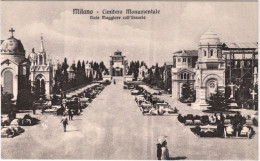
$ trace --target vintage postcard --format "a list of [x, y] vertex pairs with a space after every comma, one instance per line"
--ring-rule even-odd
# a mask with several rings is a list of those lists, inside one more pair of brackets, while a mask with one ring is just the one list
[[0, 1], [1, 36], [1, 159], [8, 159], [95, 160], [258, 160], [258, 1], [95, 1], [68, 1]]

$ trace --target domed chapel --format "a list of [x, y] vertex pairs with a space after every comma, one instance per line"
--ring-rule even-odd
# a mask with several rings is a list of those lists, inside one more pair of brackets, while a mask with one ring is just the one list
[[14, 98], [12, 99], [17, 100], [18, 93], [23, 89], [28, 88], [29, 85], [36, 86], [36, 88], [40, 90], [41, 94], [46, 96], [48, 98], [52, 92], [53, 80], [53, 68], [51, 56], [47, 55], [43, 43], [43, 38], [41, 35], [41, 48], [37, 54], [33, 48], [27, 59], [25, 52], [22, 42], [14, 37], [15, 30], [12, 28], [8, 31], [12, 34], [7, 40], [1, 40], [1, 82], [2, 80], [1, 86], [3, 87], [3, 91], [13, 94]]
[[25, 51], [23, 45], [20, 40], [16, 39], [13, 34], [16, 31], [12, 28], [8, 31], [12, 34], [11, 35], [8, 39], [4, 40], [1, 40], [1, 79], [2, 83], [1, 84], [4, 92], [7, 92], [13, 94], [15, 100], [17, 99], [18, 91], [26, 87], [27, 82], [28, 83], [30, 71], [30, 63], [28, 59], [26, 59], [25, 55]]
[[193, 105], [193, 108], [203, 108], [203, 106], [207, 107], [206, 99], [210, 97], [211, 94], [216, 92], [217, 90], [222, 91], [224, 92], [225, 88], [225, 62], [223, 58], [222, 57], [222, 50], [221, 52], [222, 44], [218, 36], [213, 32], [209, 29], [207, 32], [202, 35], [199, 42], [198, 53], [198, 60], [195, 67], [195, 82], [194, 86], [196, 91], [196, 101]]

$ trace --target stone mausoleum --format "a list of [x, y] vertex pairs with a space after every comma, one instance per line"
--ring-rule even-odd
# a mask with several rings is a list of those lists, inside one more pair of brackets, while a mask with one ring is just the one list
[[121, 51], [117, 51], [113, 53], [115, 54], [109, 57], [111, 57], [110, 62], [110, 75], [113, 76], [124, 76], [126, 75], [126, 71], [128, 64], [127, 60], [126, 60], [125, 56], [123, 56]]
[[33, 48], [27, 59], [26, 57], [26, 53], [23, 46], [22, 42], [14, 37], [13, 34], [15, 30], [10, 29], [11, 35], [7, 40], [1, 40], [1, 86], [3, 87], [3, 91], [14, 95], [14, 100], [17, 100], [18, 94], [24, 89], [30, 89], [31, 85], [36, 87], [34, 88], [40, 90], [40, 93], [48, 98], [49, 98], [52, 92], [53, 84], [53, 73], [54, 75], [52, 61], [51, 56], [47, 55], [43, 44], [43, 38], [41, 35], [41, 47], [37, 54]]

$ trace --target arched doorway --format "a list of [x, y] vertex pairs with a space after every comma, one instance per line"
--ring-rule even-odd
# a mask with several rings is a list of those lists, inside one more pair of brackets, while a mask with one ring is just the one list
[[189, 84], [188, 83], [184, 83], [183, 85], [182, 83], [181, 92], [181, 97], [182, 99], [186, 99], [190, 98], [191, 94], [191, 90]]
[[206, 93], [206, 98], [208, 99], [211, 95], [212, 94], [216, 93], [218, 87], [217, 86], [217, 80], [215, 79], [210, 79], [209, 81], [208, 79], [207, 85], [206, 83], [207, 86], [206, 90], [207, 88]]
[[40, 94], [43, 95], [45, 94], [45, 82], [43, 78], [40, 83]]
[[122, 68], [116, 67], [115, 70], [115, 76], [122, 76]]
[[3, 81], [4, 85], [4, 91], [9, 93], [12, 94], [13, 94], [13, 73], [9, 70], [8, 70], [4, 72], [3, 76], [4, 78], [4, 83]]
[[35, 92], [38, 97], [43, 97], [44, 96], [46, 91], [45, 90], [45, 81], [43, 75], [40, 74], [39, 76], [38, 74], [35, 80]]

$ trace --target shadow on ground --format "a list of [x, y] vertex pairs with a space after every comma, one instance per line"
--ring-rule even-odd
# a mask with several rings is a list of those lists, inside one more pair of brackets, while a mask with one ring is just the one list
[[79, 131], [81, 130], [68, 130], [65, 132], [70, 132]]
[[180, 156], [176, 157], [169, 157], [169, 160], [184, 160], [188, 157], [183, 156]]

